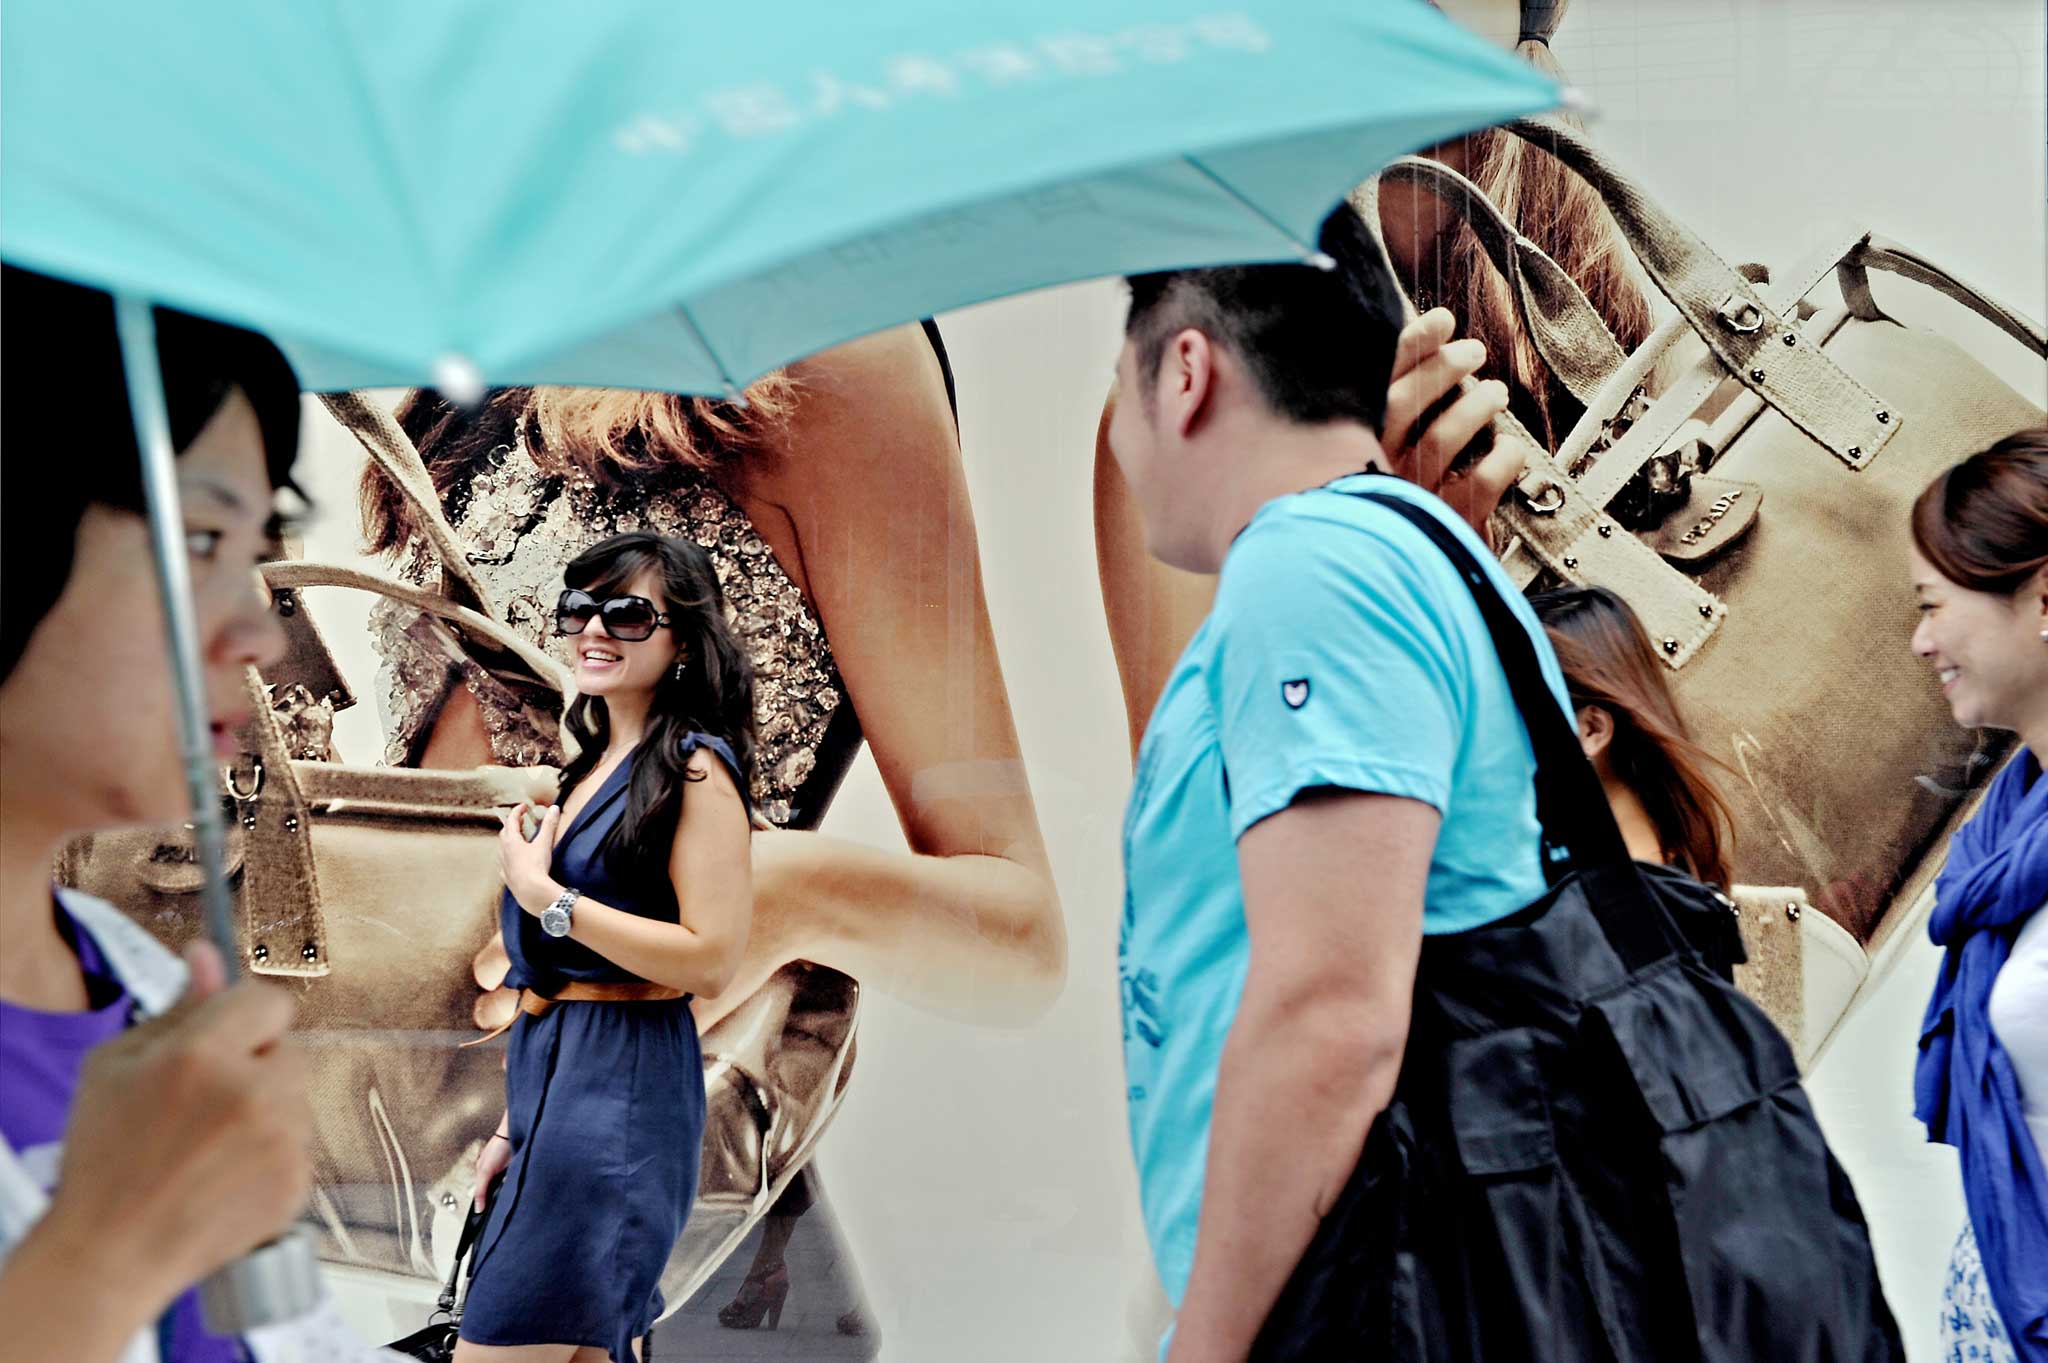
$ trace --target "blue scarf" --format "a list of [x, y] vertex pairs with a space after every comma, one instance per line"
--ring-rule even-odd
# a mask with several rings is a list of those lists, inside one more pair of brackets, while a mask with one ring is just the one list
[[1978, 814], [1952, 838], [1946, 865], [1938, 879], [1929, 935], [1947, 954], [1924, 1020], [1915, 1077], [1916, 1116], [1926, 1124], [1930, 1140], [1958, 1148], [1967, 1210], [1981, 1250], [1987, 1286], [2023, 1363], [2048, 1362], [2048, 1172], [2022, 1113], [2020, 1092], [2008, 1057], [1989, 1024], [1991, 987], [2025, 921], [2048, 900], [2048, 786], [2038, 759], [2023, 748], [1994, 781]]

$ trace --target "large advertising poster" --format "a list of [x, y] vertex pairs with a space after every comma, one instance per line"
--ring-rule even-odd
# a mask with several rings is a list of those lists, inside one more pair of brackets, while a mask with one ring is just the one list
[[[278, 577], [293, 645], [232, 783], [252, 964], [301, 985], [319, 1092], [321, 1184], [311, 1217], [344, 1309], [369, 1337], [396, 1338], [426, 1320], [504, 1096], [504, 1027], [519, 1014], [497, 928], [497, 810], [552, 793], [564, 752], [560, 688], [578, 644], [554, 629], [565, 564], [607, 535], [650, 530], [704, 550], [753, 673], [756, 922], [732, 987], [697, 1004], [707, 1100], [697, 1200], [665, 1270], [657, 1358], [1150, 1359], [1169, 1317], [1141, 1225], [1126, 1126], [1125, 1030], [1144, 1025], [1143, 975], [1118, 968], [1122, 821], [1135, 734], [1207, 591], [1136, 562], [1097, 440], [1122, 338], [1124, 289], [1102, 280], [1002, 301], [862, 340], [755, 385], [747, 405], [588, 390], [506, 390], [467, 410], [420, 391], [309, 399], [305, 491], [320, 513]], [[1597, 185], [1499, 130], [1430, 151], [1460, 178], [1407, 169], [1363, 197], [1417, 306], [1448, 306], [1487, 351], [1540, 465], [1509, 497], [1502, 542], [1545, 534], [1543, 468], [1583, 481], [1672, 390], [1700, 383], [1699, 400], [1604, 497], [1643, 554], [1588, 559], [1583, 577], [1628, 596], [1674, 660], [1675, 688], [1729, 777], [1752, 991], [1796, 1041], [1820, 1115], [1868, 1213], [1883, 1281], [1914, 1358], [1934, 1363], [1943, 1274], [1963, 1216], [1956, 1164], [1910, 1117], [1915, 1029], [1939, 956], [1925, 938], [1926, 890], [1943, 838], [2006, 751], [1954, 726], [1906, 645], [1913, 623], [1900, 508], [1946, 461], [2040, 417], [2048, 375], [2017, 321], [2044, 310], [2044, 11], [2037, 1], [1445, 0], [1452, 17], [1566, 77], [1589, 97], [1585, 136], [1628, 182]], [[1819, 438], [1738, 395], [1641, 268], [1602, 202], [1634, 193], [1699, 242], [1800, 307], [1807, 336], [1865, 379], [1874, 402]], [[177, 938], [194, 920], [175, 836], [81, 849], [69, 873]], [[1488, 247], [1536, 297], [1550, 268], [1576, 284], [1579, 306], [1528, 318]], [[1606, 368], [1558, 373], [1589, 305]], [[1917, 414], [1894, 441], [1884, 397]], [[1525, 547], [1520, 581], [1551, 583]]]

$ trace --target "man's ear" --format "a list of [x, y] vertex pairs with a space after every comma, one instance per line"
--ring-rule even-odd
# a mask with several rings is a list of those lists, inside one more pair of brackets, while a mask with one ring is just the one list
[[1217, 353], [1215, 345], [1206, 334], [1196, 328], [1185, 328], [1171, 339], [1162, 362], [1161, 404], [1166, 423], [1183, 440], [1193, 434], [1206, 416], [1215, 397]]

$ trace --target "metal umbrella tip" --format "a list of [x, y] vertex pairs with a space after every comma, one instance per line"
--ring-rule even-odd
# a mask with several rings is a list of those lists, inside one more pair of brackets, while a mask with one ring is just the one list
[[450, 352], [436, 359], [432, 368], [433, 386], [452, 402], [464, 407], [472, 407], [482, 400], [485, 392], [485, 381], [481, 369], [466, 355]]
[[1338, 264], [1334, 257], [1325, 252], [1316, 251], [1304, 256], [1303, 263], [1320, 271], [1329, 272], [1336, 270]]
[[1582, 118], [1595, 117], [1599, 111], [1593, 99], [1577, 86], [1563, 86], [1560, 98], [1560, 107], [1563, 111]]

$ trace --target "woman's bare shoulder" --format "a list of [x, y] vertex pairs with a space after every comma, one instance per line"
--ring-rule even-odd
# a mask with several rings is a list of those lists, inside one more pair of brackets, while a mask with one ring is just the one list
[[790, 368], [798, 391], [782, 438], [773, 452], [749, 460], [740, 477], [747, 494], [781, 505], [801, 525], [821, 517], [838, 517], [940, 490], [958, 468], [959, 446], [942, 367], [922, 328], [913, 324], [863, 337], [807, 359]]

